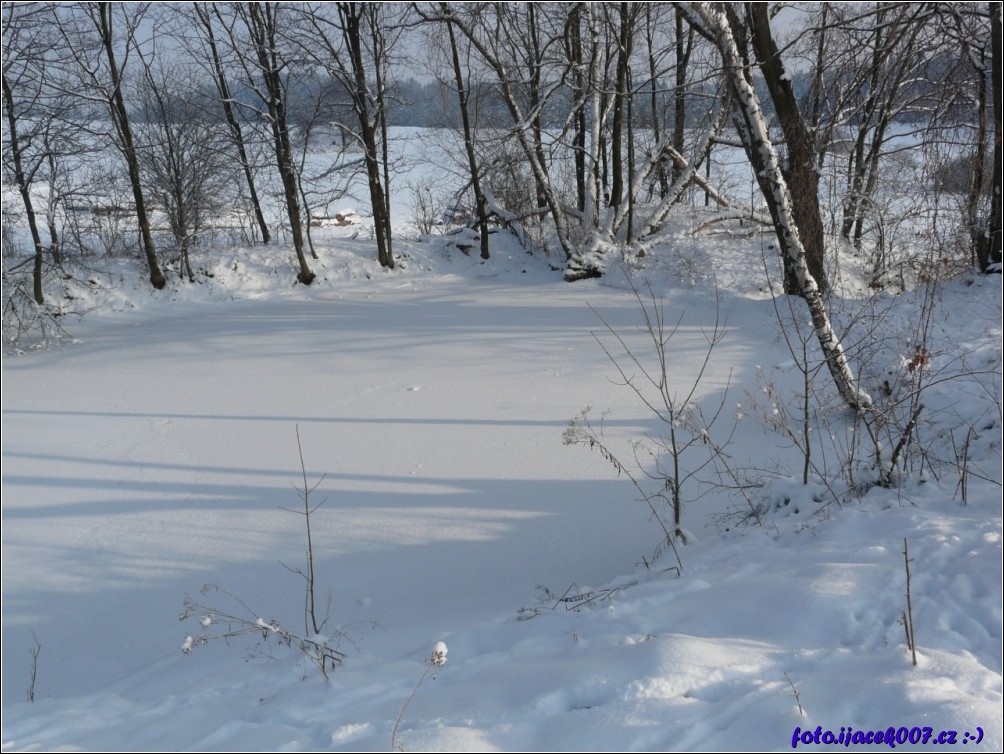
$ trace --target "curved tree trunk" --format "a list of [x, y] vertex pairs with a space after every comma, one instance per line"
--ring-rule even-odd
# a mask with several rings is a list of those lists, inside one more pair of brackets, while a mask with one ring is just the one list
[[742, 133], [752, 165], [766, 191], [776, 235], [786, 267], [794, 278], [799, 292], [806, 301], [824, 359], [842, 398], [849, 407], [858, 412], [866, 412], [872, 408], [872, 398], [858, 386], [840, 341], [829, 320], [822, 292], [809, 268], [794, 208], [792, 193], [770, 138], [759, 100], [736, 42], [736, 34], [742, 35], [745, 31], [735, 13], [717, 11], [705, 3], [681, 4], [691, 22], [713, 39], [722, 56], [727, 76], [744, 122]]

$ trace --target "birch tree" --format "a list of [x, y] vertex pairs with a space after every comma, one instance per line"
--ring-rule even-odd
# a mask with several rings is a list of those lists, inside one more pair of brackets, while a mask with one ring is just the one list
[[776, 235], [785, 263], [809, 309], [816, 336], [829, 371], [844, 402], [856, 412], [866, 412], [872, 408], [872, 398], [859, 387], [840, 340], [832, 326], [821, 290], [807, 263], [806, 252], [797, 220], [790, 186], [771, 138], [758, 95], [753, 85], [748, 63], [737, 46], [737, 34], [745, 38], [749, 30], [731, 7], [704, 3], [678, 3], [695, 29], [714, 42], [722, 58], [725, 76], [733, 93], [742, 123], [740, 131], [749, 159], [767, 199]]

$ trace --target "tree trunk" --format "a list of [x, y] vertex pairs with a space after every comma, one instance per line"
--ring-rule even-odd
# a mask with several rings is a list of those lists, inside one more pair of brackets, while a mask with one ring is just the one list
[[[647, 48], [647, 57], [650, 89], [649, 95], [653, 135], [652, 140], [654, 145], [658, 145], [661, 140], [661, 117], [658, 105], [658, 75], [652, 14], [653, 5], [645, 2], [645, 28]], [[666, 173], [665, 166], [661, 160], [657, 166], [657, 178], [660, 191], [660, 199], [666, 199], [669, 187], [669, 183]], [[674, 12], [679, 15], [679, 11]]]
[[624, 191], [623, 145], [625, 126], [628, 72], [631, 42], [631, 33], [628, 8], [628, 3], [622, 2], [618, 4], [619, 18], [618, 53], [616, 67], [616, 88], [614, 94], [612, 130], [611, 135], [611, 178], [609, 204], [613, 208], [620, 205]]
[[603, 108], [600, 88], [596, 84], [599, 78], [601, 52], [598, 28], [593, 5], [586, 5], [591, 48], [588, 74], [585, 84], [589, 89], [589, 110], [588, 114], [589, 136], [587, 143], [588, 165], [588, 173], [586, 185], [586, 204], [581, 223], [582, 237], [586, 237], [598, 224], [600, 197], [600, 159], [603, 152], [601, 125], [601, 115]]
[[9, 130], [9, 146], [14, 165], [15, 181], [23, 202], [34, 248], [33, 273], [33, 297], [37, 304], [44, 304], [42, 277], [43, 248], [30, 191], [30, 186], [23, 168], [23, 163], [17, 129], [17, 121], [14, 104], [13, 94], [4, 71], [2, 80], [3, 94]]
[[629, 68], [628, 73], [626, 108], [627, 107], [626, 119], [627, 133], [627, 172], [629, 184], [629, 189], [627, 195], [627, 226], [625, 238], [627, 244], [631, 244], [634, 238], [634, 220], [635, 200], [638, 193], [634, 188], [635, 170], [635, 150], [633, 114], [633, 82]]
[[[676, 54], [675, 83], [673, 94], [674, 112], [673, 148], [680, 154], [684, 154], [684, 147], [686, 124], [686, 79], [689, 60], [693, 46], [693, 28], [688, 26], [686, 45], [683, 38], [684, 20], [682, 13], [678, 8], [675, 12], [675, 50]], [[674, 182], [680, 177], [679, 169], [674, 166], [673, 175]]]
[[[474, 136], [471, 124], [468, 104], [469, 90], [465, 84], [456, 37], [452, 25], [446, 23], [457, 90], [464, 137], [464, 141], [473, 192], [475, 197], [475, 210], [480, 234], [480, 257], [486, 261], [489, 257], [488, 222], [486, 207], [486, 200], [481, 188], [480, 173], [474, 146]], [[442, 3], [441, 8], [444, 13], [449, 13], [448, 4]]]
[[315, 277], [308, 264], [304, 251], [303, 229], [297, 177], [289, 135], [286, 115], [285, 94], [280, 74], [283, 67], [280, 62], [276, 45], [276, 7], [266, 3], [249, 3], [247, 7], [249, 24], [258, 64], [264, 85], [277, 165], [283, 187], [294, 248], [299, 268], [297, 280], [306, 286], [312, 283]]
[[112, 26], [112, 5], [106, 1], [98, 4], [98, 15], [97, 22], [110, 72], [112, 88], [112, 97], [109, 103], [113, 122], [118, 133], [120, 150], [126, 162], [135, 205], [135, 210], [144, 252], [150, 274], [150, 281], [155, 289], [162, 289], [166, 284], [166, 278], [160, 270], [152, 235], [144, 197], [138, 158], [131, 131], [128, 110], [125, 104], [122, 88], [121, 71], [117, 64], [114, 49]]
[[57, 266], [61, 266], [63, 261], [60, 239], [60, 232], [57, 228], [56, 214], [59, 201], [59, 195], [56, 186], [56, 178], [58, 174], [58, 166], [56, 156], [56, 150], [50, 128], [52, 124], [47, 124], [44, 133], [45, 158], [47, 163], [49, 188], [45, 211], [46, 223], [49, 235], [49, 250], [53, 263]]
[[990, 207], [984, 229], [977, 245], [978, 262], [982, 272], [995, 271], [999, 272], [1002, 261], [1002, 241], [1004, 237], [1002, 230], [1002, 161], [1004, 157], [1001, 152], [1003, 131], [1002, 126], [1002, 91], [1001, 70], [1004, 59], [1002, 55], [1002, 7], [1000, 3], [993, 2], [989, 4], [991, 32], [991, 44], [993, 81], [994, 137], [994, 169]]
[[384, 267], [393, 268], [395, 264], [392, 249], [392, 229], [390, 200], [389, 141], [385, 93], [385, 73], [384, 68], [387, 64], [385, 43], [380, 24], [379, 13], [380, 3], [367, 3], [365, 7], [368, 16], [373, 49], [374, 74], [376, 90], [374, 119], [379, 126], [383, 182], [385, 235], [386, 240], [388, 264], [381, 263]]
[[[537, 6], [534, 2], [526, 5], [527, 13], [529, 52], [529, 107], [531, 115], [530, 125], [535, 153], [538, 161], [546, 169], [547, 161], [543, 146], [541, 112], [542, 103], [541, 98], [541, 64], [540, 41], [537, 20]], [[546, 190], [539, 177], [535, 176], [536, 202], [537, 207], [546, 206]]]
[[824, 1], [821, 5], [821, 17], [819, 27], [815, 32], [816, 36], [816, 53], [814, 65], [811, 98], [809, 127], [816, 136], [817, 168], [821, 171], [823, 167], [828, 138], [821, 138], [819, 134], [822, 116], [822, 107], [825, 95], [824, 91], [826, 86], [824, 74], [827, 65], [825, 60], [826, 46], [827, 22], [829, 10], [829, 3]]
[[[805, 262], [820, 291], [825, 292], [829, 287], [824, 264], [824, 237], [818, 196], [819, 176], [816, 167], [814, 140], [803, 118], [793, 89], [791, 73], [784, 69], [780, 54], [771, 34], [767, 5], [763, 3], [746, 3], [746, 9], [752, 44], [784, 135], [787, 152], [787, 163], [784, 169], [784, 178], [790, 189], [795, 223], [805, 251]], [[788, 270], [786, 276], [786, 292], [801, 292], [788, 290], [790, 285], [797, 282], [793, 270]]]
[[356, 112], [359, 120], [376, 235], [379, 263], [384, 267], [392, 269], [395, 265], [391, 246], [390, 219], [387, 213], [387, 202], [381, 178], [381, 168], [376, 136], [376, 123], [369, 110], [368, 91], [361, 42], [361, 6], [357, 3], [343, 2], [338, 4], [344, 37], [348, 51], [354, 79], [353, 84], [354, 89], [351, 94]]
[[[232, 103], [232, 97], [220, 54], [215, 39], [209, 14], [202, 5], [195, 3], [194, 10], [205, 29], [205, 37], [209, 46], [215, 75], [214, 80], [232, 140], [237, 150], [240, 163], [244, 174], [255, 219], [261, 233], [262, 243], [266, 246], [272, 238], [263, 213], [256, 188], [256, 184], [247, 153], [243, 132]], [[219, 17], [219, 12], [213, 4], [214, 9]]]
[[693, 24], [698, 25], [713, 39], [722, 56], [727, 76], [745, 125], [741, 130], [752, 165], [764, 188], [770, 192], [768, 203], [774, 223], [775, 232], [786, 266], [794, 276], [799, 292], [806, 301], [825, 362], [842, 398], [849, 407], [859, 413], [871, 410], [872, 398], [859, 387], [848, 362], [841, 343], [828, 318], [822, 293], [809, 268], [794, 209], [792, 195], [769, 134], [759, 101], [736, 42], [736, 34], [743, 35], [745, 31], [735, 13], [727, 6], [724, 12], [714, 10], [706, 3], [681, 4]]
[[572, 71], [576, 104], [573, 116], [574, 129], [573, 138], [573, 146], [575, 170], [577, 207], [580, 213], [586, 209], [587, 193], [586, 181], [588, 180], [586, 162], [587, 123], [585, 104], [585, 77], [581, 71], [584, 64], [581, 35], [581, 5], [576, 5], [569, 14], [566, 27], [566, 33], [569, 61]]

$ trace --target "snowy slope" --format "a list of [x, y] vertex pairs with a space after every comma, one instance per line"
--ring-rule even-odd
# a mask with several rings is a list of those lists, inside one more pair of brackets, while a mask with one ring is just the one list
[[[916, 737], [953, 730], [964, 749], [999, 751], [1001, 740], [1000, 282], [969, 278], [939, 288], [920, 439], [927, 457], [895, 488], [832, 500], [819, 482], [801, 486], [798, 453], [768, 425], [765, 383], [796, 404], [800, 373], [778, 332], [776, 308], [745, 268], [724, 267], [718, 281], [724, 332], [697, 395], [715, 406], [726, 387], [734, 464], [772, 469], [774, 479], [754, 492], [764, 525], [738, 525], [743, 498], [722, 488], [695, 487], [683, 518], [695, 541], [681, 548], [682, 574], [669, 553], [650, 561], [661, 534], [633, 489], [596, 453], [562, 444], [563, 429], [584, 406], [606, 412], [607, 438], [620, 451], [659, 426], [617, 375], [592, 333], [607, 339], [597, 313], [643, 353], [638, 306], [621, 272], [575, 285], [498, 238], [495, 259], [484, 265], [436, 242], [400, 241], [405, 263], [391, 274], [378, 270], [365, 239], [334, 228], [324, 232], [316, 285], [294, 287], [288, 259], [229, 250], [210, 262], [214, 278], [151, 295], [141, 286], [105, 292], [103, 282], [135, 271], [110, 269], [74, 294], [100, 309], [70, 326], [72, 343], [3, 360], [3, 746], [5, 750], [588, 750], [788, 749], [799, 731], [917, 729]], [[347, 658], [326, 683], [297, 651], [251, 637], [180, 651], [200, 618], [178, 623], [184, 597], [226, 601], [197, 593], [207, 581], [232, 591], [263, 618], [303, 632], [304, 526], [298, 514], [298, 429], [313, 502], [325, 502], [312, 518], [318, 587]], [[682, 323], [671, 345], [671, 378], [684, 390], [691, 384], [714, 321], [713, 288], [704, 274], [680, 285], [681, 262], [663, 256], [632, 274], [663, 296], [667, 321]], [[904, 349], [925, 299], [918, 294], [876, 301], [889, 336], [862, 367], [876, 386]], [[818, 399], [832, 437], [832, 485], [845, 492], [838, 450], [847, 446], [849, 418], [825, 396]], [[909, 542], [918, 666], [912, 667], [900, 617], [906, 607], [903, 539]], [[727, 247], [688, 248], [692, 270]], [[437, 640], [450, 647], [446, 666], [431, 668], [427, 661]], [[957, 452], [966, 442], [968, 480], [963, 502]]]

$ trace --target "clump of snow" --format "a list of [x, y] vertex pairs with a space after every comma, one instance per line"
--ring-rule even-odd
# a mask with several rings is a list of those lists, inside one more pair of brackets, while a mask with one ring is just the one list
[[442, 641], [438, 641], [435, 645], [429, 661], [436, 667], [441, 667], [445, 665], [447, 660], [448, 649], [446, 643]]

